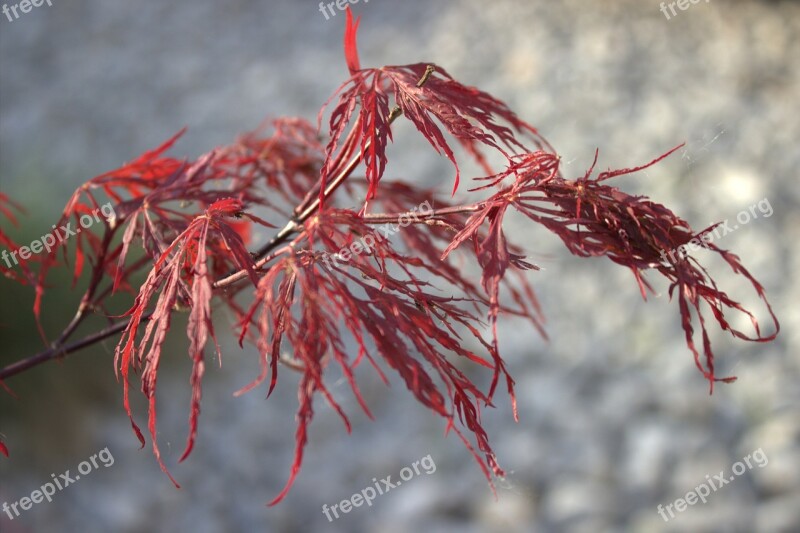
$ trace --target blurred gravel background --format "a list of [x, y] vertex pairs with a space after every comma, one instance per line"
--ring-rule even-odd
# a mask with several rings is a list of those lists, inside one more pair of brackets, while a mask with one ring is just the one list
[[[711, 397], [684, 344], [676, 304], [668, 302], [664, 284], [654, 279], [660, 294], [643, 303], [631, 274], [608, 262], [571, 259], [554, 237], [518, 226], [509, 231], [544, 269], [532, 275], [548, 318], [549, 343], [512, 321], [501, 331], [501, 342], [517, 384], [521, 421], [514, 424], [506, 397], [483, 420], [507, 475], [494, 499], [480, 471], [454, 435], [442, 437], [443, 424], [416, 403], [396, 380], [388, 390], [368, 371], [361, 378], [377, 421], [360, 416], [344, 382], [334, 387], [354, 419], [353, 435], [347, 435], [336, 415], [320, 401], [302, 472], [288, 498], [274, 509], [263, 506], [283, 487], [294, 447], [295, 378], [289, 372], [268, 402], [263, 389], [236, 399], [230, 393], [249, 381], [256, 370], [255, 352], [226, 341], [225, 366], [208, 369], [199, 441], [189, 461], [176, 465], [185, 434], [189, 387], [182, 342], [175, 342], [173, 367], [161, 380], [161, 440], [168, 464], [184, 488], [176, 491], [130, 431], [111, 364], [112, 344], [41, 367], [9, 382], [21, 398], [0, 394], [0, 427], [13, 455], [0, 461], [0, 502], [16, 500], [107, 446], [115, 461], [12, 521], [0, 514], [1, 532], [276, 531], [391, 532], [800, 531], [800, 347], [797, 274], [800, 264], [797, 170], [800, 165], [800, 5], [795, 2], [700, 2], [667, 21], [654, 0], [605, 2], [372, 1], [354, 6], [363, 17], [359, 42], [364, 66], [436, 61], [458, 79], [494, 93], [540, 129], [564, 158], [566, 174], [582, 175], [599, 146], [601, 169], [639, 165], [685, 140], [686, 148], [656, 167], [617, 183], [666, 204], [698, 227], [729, 218], [766, 197], [774, 210], [725, 237], [723, 246], [736, 251], [765, 286], [784, 329], [776, 342], [764, 345], [744, 343], [714, 332], [720, 374], [738, 374], [737, 384], [717, 387]], [[25, 242], [48, 231], [71, 191], [85, 179], [115, 167], [158, 144], [185, 125], [190, 129], [174, 153], [193, 157], [256, 126], [267, 116], [300, 115], [310, 119], [346, 74], [341, 45], [344, 15], [325, 20], [313, 1], [52, 2], [12, 22], [0, 17], [0, 189], [30, 208], [18, 241]], [[29, 312], [32, 294], [0, 281], [0, 363], [6, 364], [39, 348]], [[401, 125], [387, 174], [450, 184], [453, 171]], [[329, 524], [320, 507], [333, 504], [430, 453], [437, 468]], [[769, 459], [665, 524], [655, 508], [668, 504], [759, 448]], [[77, 295], [50, 301], [48, 324], [54, 332], [70, 317]], [[753, 297], [722, 265], [711, 263], [717, 280], [764, 315]]]

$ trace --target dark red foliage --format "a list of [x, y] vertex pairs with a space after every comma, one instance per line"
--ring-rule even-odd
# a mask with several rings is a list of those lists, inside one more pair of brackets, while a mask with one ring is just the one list
[[[27, 260], [18, 255], [15, 258], [21, 270], [21, 274], [16, 271], [14, 267], [10, 265], [12, 259], [6, 259], [0, 260], [0, 274], [8, 278], [23, 284], [29, 284], [32, 280], [32, 274], [30, 263], [35, 259], [32, 257]], [[15, 203], [6, 195], [0, 192], [0, 214], [10, 221], [14, 226], [18, 226], [18, 221], [12, 209], [22, 212], [22, 207]], [[0, 225], [0, 245], [9, 250], [16, 250], [19, 246], [6, 234]]]
[[[345, 38], [345, 53], [351, 76], [337, 91], [338, 100], [331, 114], [326, 163], [322, 173], [323, 185], [340, 167], [335, 163], [346, 160], [361, 150], [369, 184], [366, 200], [373, 198], [385, 169], [387, 139], [391, 140], [389, 94], [393, 94], [397, 112], [412, 122], [438, 153], [446, 156], [453, 164], [456, 170], [453, 194], [458, 189], [460, 173], [455, 155], [439, 126], [438, 122], [471, 153], [480, 158], [479, 144], [494, 149], [507, 157], [518, 151], [525, 152], [526, 148], [516, 135], [530, 136], [539, 146], [546, 144], [535, 129], [521, 120], [503, 103], [477, 88], [465, 86], [455, 80], [442, 68], [426, 63], [402, 66], [387, 66], [377, 69], [361, 69], [355, 44], [358, 19], [354, 23], [348, 10]], [[354, 120], [353, 115], [357, 107], [361, 110]], [[350, 136], [344, 135], [350, 126]]]
[[[11, 266], [6, 265], [4, 260], [0, 260], [0, 272], [3, 276], [23, 284], [26, 284], [33, 280], [33, 275], [29, 265], [29, 261], [17, 256], [22, 274], [17, 273]], [[12, 201], [8, 196], [0, 192], [0, 213], [12, 223], [16, 226], [18, 222], [11, 208], [22, 211], [22, 207]], [[16, 250], [18, 246], [3, 230], [0, 225], [0, 245], [9, 250]], [[9, 456], [8, 448], [0, 438], [0, 453], [7, 457]], [[0, 387], [4, 388], [9, 394], [12, 394], [3, 381], [0, 378]]]
[[[149, 400], [149, 428], [153, 441], [154, 452], [163, 470], [168, 473], [160, 457], [156, 435], [156, 384], [163, 343], [169, 330], [172, 314], [178, 305], [190, 308], [187, 332], [190, 344], [189, 354], [193, 362], [191, 382], [193, 392], [190, 419], [190, 433], [182, 459], [188, 456], [193, 447], [200, 407], [200, 385], [204, 370], [204, 349], [209, 337], [214, 341], [217, 357], [222, 360], [211, 320], [212, 279], [208, 263], [210, 257], [222, 259], [226, 266], [234, 266], [246, 270], [254, 283], [258, 282], [251, 257], [240, 237], [228, 224], [225, 219], [234, 216], [251, 216], [243, 213], [241, 200], [225, 199], [213, 203], [203, 214], [193, 219], [188, 225], [161, 254], [140, 290], [133, 307], [125, 314], [131, 318], [116, 351], [115, 365], [121, 373], [124, 387], [124, 404], [140, 442], [144, 445], [144, 439], [132, 416], [128, 394], [129, 368], [142, 368], [142, 391]], [[137, 347], [136, 340], [143, 317], [155, 298], [155, 311], [151, 314]]]
[[[644, 166], [569, 179], [562, 176], [559, 156], [532, 126], [518, 118], [506, 105], [478, 89], [460, 84], [441, 68], [427, 63], [362, 69], [355, 43], [358, 24], [348, 11], [344, 54], [351, 77], [333, 94], [325, 146], [312, 126], [299, 119], [279, 119], [271, 125], [189, 162], [166, 155], [183, 132], [130, 163], [88, 181], [70, 198], [58, 224], [68, 223], [110, 201], [115, 213], [96, 227], [42, 255], [37, 276], [5, 274], [35, 283], [37, 318], [49, 268], [71, 264], [76, 282], [88, 265], [89, 281], [76, 315], [55, 342], [53, 357], [92, 310], [110, 316], [105, 306], [111, 298], [121, 298], [130, 308], [106, 336], [121, 332], [114, 359], [133, 430], [144, 446], [145, 438], [134, 419], [129, 397], [131, 371], [141, 374], [141, 390], [149, 402], [148, 426], [158, 464], [169, 475], [157, 445], [156, 387], [163, 346], [175, 313], [187, 311], [188, 356], [192, 363], [188, 437], [181, 461], [189, 455], [195, 443], [208, 340], [222, 362], [214, 327], [212, 300], [238, 318], [240, 342], [251, 341], [260, 353], [260, 373], [239, 395], [267, 382], [267, 397], [275, 390], [280, 366], [299, 373], [296, 452], [287, 483], [271, 504], [285, 497], [301, 466], [316, 396], [321, 395], [350, 431], [350, 420], [325, 383], [331, 363], [342, 372], [364, 413], [373, 416], [356, 382], [355, 369], [365, 363], [387, 384], [386, 370], [396, 373], [419, 402], [444, 419], [477, 460], [489, 480], [503, 475], [481, 424], [481, 408], [492, 405], [497, 386], [504, 380], [516, 416], [513, 381], [501, 356], [496, 324], [501, 316], [523, 318], [544, 336], [543, 316], [526, 271], [537, 269], [504, 231], [504, 217], [512, 209], [557, 235], [572, 254], [582, 257], [604, 256], [632, 271], [644, 298], [649, 287], [644, 272], [654, 270], [670, 280], [670, 294], [676, 295], [687, 344], [705, 378], [712, 384], [732, 378], [717, 378], [701, 303], [706, 302], [719, 327], [745, 340], [768, 341], [776, 336], [779, 326], [760, 286], [732, 253], [710, 246], [757, 291], [775, 323], [775, 332], [764, 335], [752, 314], [720, 290], [700, 263], [688, 255], [668, 263], [663, 254], [712, 229], [697, 232], [665, 206], [607, 185], [609, 179], [646, 168], [670, 153]], [[457, 203], [422, 188], [383, 178], [388, 164], [386, 150], [397, 117], [405, 117], [455, 168], [453, 195], [459, 187], [461, 154], [474, 158], [485, 171], [466, 203]], [[739, 311], [752, 318], [755, 336], [733, 329], [724, 312]], [[486, 368], [493, 376], [486, 391], [467, 378], [466, 367]], [[250, 243], [253, 227], [274, 228], [268, 220], [281, 224], [267, 243]], [[506, 161], [506, 169], [495, 173], [487, 163], [492, 152]], [[700, 322], [703, 355], [694, 342], [694, 326]], [[469, 276], [469, 262], [481, 268], [480, 281]], [[143, 283], [135, 282], [143, 268], [148, 272]], [[320, 110], [319, 124], [329, 107]], [[0, 243], [11, 244], [0, 232]], [[363, 164], [364, 176], [354, 173]]]
[[[467, 239], [471, 239], [482, 253], [483, 283], [488, 293], [493, 294], [495, 284], [512, 261], [506, 249], [501, 227], [503, 214], [511, 207], [559, 236], [571, 254], [583, 257], [603, 256], [632, 270], [644, 299], [650, 286], [642, 275], [645, 270], [654, 269], [670, 281], [670, 297], [676, 288], [682, 324], [688, 346], [694, 355], [696, 365], [710, 384], [711, 392], [715, 381], [733, 382], [734, 377], [717, 378], [714, 372], [713, 354], [700, 305], [705, 300], [720, 327], [742, 340], [773, 341], [779, 330], [779, 324], [761, 286], [743, 266], [737, 256], [708, 242], [708, 248], [721, 255], [734, 271], [747, 279], [766, 306], [774, 325], [774, 333], [762, 335], [758, 322], [752, 314], [720, 290], [700, 263], [691, 256], [669, 256], [665, 254], [712, 230], [714, 226], [695, 233], [688, 223], [667, 208], [644, 197], [634, 197], [602, 182], [642, 170], [658, 162], [676, 150], [679, 146], [648, 164], [635, 168], [601, 172], [596, 178], [591, 177], [594, 166], [581, 178], [570, 180], [562, 178], [559, 171], [559, 157], [540, 151], [518, 157], [503, 173], [479, 179], [490, 183], [472, 190], [497, 190], [452, 241], [444, 255]], [[732, 327], [725, 316], [725, 309], [746, 313], [756, 332], [752, 337]], [[695, 309], [702, 333], [705, 368], [693, 339], [694, 328], [690, 306]], [[483, 239], [475, 232], [489, 223], [489, 237]], [[502, 188], [502, 182], [514, 180]]]

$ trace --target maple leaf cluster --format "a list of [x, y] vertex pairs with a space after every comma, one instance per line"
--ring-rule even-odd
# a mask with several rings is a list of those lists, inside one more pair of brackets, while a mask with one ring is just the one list
[[[261, 372], [240, 394], [266, 383], [270, 395], [281, 370], [299, 372], [296, 453], [289, 479], [272, 504], [284, 498], [301, 466], [316, 395], [321, 395], [350, 429], [350, 420], [325, 383], [326, 369], [338, 365], [364, 413], [373, 417], [353, 374], [358, 365], [369, 365], [387, 385], [386, 369], [396, 373], [420, 403], [442, 417], [475, 457], [489, 480], [503, 475], [481, 423], [481, 409], [490, 405], [501, 382], [512, 399], [515, 418], [514, 383], [500, 354], [497, 327], [499, 316], [522, 317], [544, 336], [543, 316], [526, 272], [537, 268], [507, 236], [502, 222], [512, 210], [557, 235], [572, 254], [582, 257], [603, 256], [631, 270], [644, 298], [650, 287], [643, 274], [651, 270], [664, 275], [677, 299], [686, 342], [702, 375], [711, 383], [735, 379], [717, 377], [702, 304], [707, 305], [719, 327], [743, 339], [769, 341], [777, 334], [778, 324], [761, 287], [735, 255], [710, 244], [735, 272], [742, 275], [766, 304], [776, 330], [765, 336], [753, 315], [719, 289], [702, 265], [690, 255], [665, 261], [663, 251], [678, 248], [700, 234], [667, 207], [608, 185], [610, 179], [649, 167], [667, 154], [643, 166], [568, 179], [562, 175], [559, 156], [534, 128], [489, 94], [457, 82], [442, 68], [427, 63], [361, 69], [356, 44], [357, 23], [348, 10], [344, 44], [349, 77], [320, 111], [317, 128], [302, 119], [284, 118], [188, 162], [166, 155], [183, 132], [120, 168], [91, 179], [74, 192], [62, 213], [61, 224], [111, 201], [115, 215], [104, 221], [100, 235], [87, 231], [36, 259], [38, 272], [27, 262], [21, 265], [22, 275], [3, 269], [3, 274], [36, 287], [34, 312], [38, 320], [50, 268], [70, 264], [77, 283], [88, 263], [89, 281], [76, 315], [41, 361], [120, 333], [114, 362], [133, 430], [144, 447], [145, 441], [129, 402], [130, 382], [137, 373], [149, 404], [147, 425], [158, 464], [177, 486], [161, 459], [157, 436], [157, 379], [164, 346], [175, 314], [187, 311], [188, 355], [192, 363], [188, 437], [181, 461], [191, 453], [197, 432], [202, 382], [210, 349], [221, 363], [222, 354], [216, 339], [214, 314], [236, 318], [229, 326], [258, 348]], [[460, 168], [453, 141], [486, 172], [468, 192], [469, 202], [460, 204], [431, 190], [384, 178], [387, 146], [398, 118], [409, 120], [435, 150], [455, 166], [453, 196], [460, 187]], [[134, 302], [119, 322], [81, 342], [66, 344], [78, 325], [91, 313], [111, 315], [105, 304], [117, 293], [130, 294]], [[383, 225], [396, 226], [406, 220], [391, 238], [375, 238], [345, 263], [328, 259]], [[488, 390], [481, 390], [462, 370], [467, 364], [485, 368], [492, 374]], [[730, 325], [726, 312], [742, 312], [752, 319], [756, 334], [749, 336]], [[272, 231], [273, 238], [251, 253], [253, 230]], [[480, 267], [480, 280], [470, 279], [466, 263]], [[9, 200], [0, 194], [0, 212], [10, 217]], [[318, 134], [324, 116], [328, 116], [327, 143]], [[506, 164], [499, 172], [488, 163], [499, 156]], [[696, 347], [694, 329], [699, 323], [703, 347]], [[15, 244], [0, 231], [0, 243], [11, 248]], [[423, 203], [436, 208], [417, 212]]]

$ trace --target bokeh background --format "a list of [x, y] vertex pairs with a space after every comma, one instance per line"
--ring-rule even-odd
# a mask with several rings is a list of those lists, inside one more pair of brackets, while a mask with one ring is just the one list
[[[300, 476], [286, 500], [272, 509], [264, 506], [283, 487], [293, 457], [296, 377], [288, 371], [268, 402], [262, 389], [236, 399], [230, 393], [249, 382], [257, 368], [255, 352], [224, 338], [224, 365], [207, 371], [199, 439], [193, 455], [179, 466], [188, 409], [188, 370], [179, 323], [160, 384], [160, 438], [166, 461], [184, 488], [176, 490], [130, 431], [112, 365], [113, 341], [8, 380], [19, 399], [0, 393], [0, 429], [13, 455], [0, 459], [0, 503], [15, 501], [107, 446], [114, 466], [99, 469], [13, 521], [0, 514], [2, 533], [57, 531], [339, 531], [346, 532], [621, 531], [737, 531], [788, 532], [800, 530], [800, 321], [798, 171], [800, 167], [800, 4], [787, 1], [703, 1], [667, 20], [656, 1], [371, 1], [353, 6], [363, 17], [359, 41], [364, 66], [434, 61], [462, 81], [493, 93], [540, 129], [563, 158], [567, 175], [581, 176], [599, 147], [599, 168], [634, 166], [684, 141], [687, 146], [661, 164], [617, 183], [668, 205], [697, 227], [735, 216], [766, 197], [775, 212], [741, 227], [719, 244], [738, 253], [766, 289], [784, 329], [771, 344], [745, 343], [714, 331], [720, 373], [740, 376], [734, 385], [718, 386], [711, 397], [684, 343], [676, 304], [669, 302], [665, 285], [651, 276], [658, 293], [643, 303], [631, 274], [607, 261], [570, 258], [556, 238], [519, 224], [508, 231], [544, 269], [531, 275], [548, 317], [549, 342], [519, 323], [504, 323], [500, 340], [518, 388], [520, 422], [514, 424], [506, 397], [482, 419], [507, 474], [495, 500], [479, 468], [454, 435], [443, 437], [443, 422], [418, 405], [396, 379], [388, 389], [369, 371], [360, 376], [376, 421], [361, 416], [343, 381], [333, 386], [355, 422], [349, 436], [334, 413], [320, 400]], [[83, 180], [116, 167], [188, 126], [174, 154], [193, 157], [259, 125], [264, 118], [294, 114], [314, 120], [319, 106], [347, 75], [341, 49], [344, 14], [326, 20], [314, 1], [192, 0], [145, 2], [54, 0], [12, 22], [0, 17], [0, 189], [29, 208], [21, 228], [8, 228], [20, 243], [47, 233], [70, 194]], [[33, 294], [0, 279], [0, 364], [7, 364], [42, 348], [30, 312]], [[423, 146], [408, 124], [399, 126], [388, 174], [449, 188], [453, 170]], [[437, 468], [329, 524], [320, 507], [333, 504], [430, 453]], [[759, 448], [769, 459], [665, 524], [656, 511]], [[45, 310], [47, 329], [54, 335], [70, 318], [78, 297], [65, 279], [51, 291]], [[765, 315], [752, 293], [722, 265], [711, 261], [712, 272], [725, 288]]]

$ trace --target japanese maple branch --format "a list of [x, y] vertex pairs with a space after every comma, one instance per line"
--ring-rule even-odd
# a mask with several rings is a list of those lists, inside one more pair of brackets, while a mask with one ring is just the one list
[[[104, 237], [103, 246], [91, 281], [75, 315], [53, 346], [33, 356], [24, 359], [0, 369], [0, 381], [6, 379], [54, 358], [61, 357], [101, 341], [124, 330], [128, 322], [121, 321], [71, 344], [63, 345], [85, 318], [94, 305], [91, 301], [102, 279], [104, 256], [116, 228], [107, 231]], [[303, 223], [319, 209], [325, 199], [329, 198], [354, 171], [362, 161], [371, 141], [367, 141], [363, 147], [331, 181], [326, 183], [323, 193], [318, 194], [323, 182], [321, 177], [315, 186], [294, 210], [294, 216], [275, 236], [254, 254], [256, 270], [260, 269], [276, 257], [290, 250], [294, 243], [279, 249], [277, 248], [302, 227]], [[216, 281], [213, 285], [214, 289], [224, 288], [245, 278], [249, 273], [243, 269]], [[421, 88], [435, 70], [433, 66], [428, 66], [416, 85]], [[389, 126], [403, 113], [399, 105], [395, 105], [387, 119]], [[153, 312], [147, 312], [142, 317], [142, 321], [148, 320]], [[445, 214], [452, 207], [439, 211], [439, 216]], [[476, 210], [469, 207], [455, 212], [466, 212], [465, 209]], [[355, 130], [351, 130], [351, 135], [355, 134]]]

